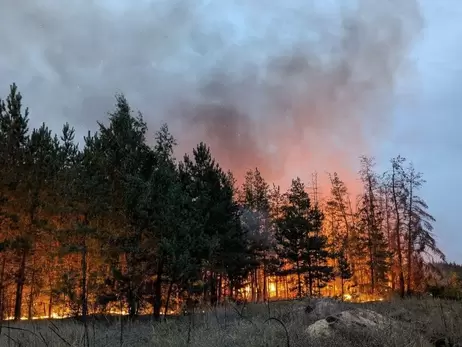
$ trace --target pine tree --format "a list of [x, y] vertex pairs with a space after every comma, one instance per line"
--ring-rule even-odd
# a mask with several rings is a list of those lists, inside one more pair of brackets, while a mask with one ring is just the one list
[[323, 282], [328, 281], [332, 273], [332, 268], [327, 265], [327, 240], [324, 236], [320, 234], [322, 223], [323, 215], [316, 206], [311, 206], [311, 202], [304, 185], [301, 180], [298, 178], [293, 180], [290, 188], [286, 194], [287, 204], [281, 208], [281, 215], [277, 222], [277, 227], [275, 236], [279, 246], [278, 251], [280, 258], [287, 263], [294, 264], [293, 268], [281, 271], [282, 274], [294, 273], [297, 277], [297, 293], [298, 297], [302, 297], [304, 293], [302, 285], [304, 281], [307, 283], [308, 291], [308, 295], [313, 295], [316, 280]]
[[334, 175], [329, 175], [331, 183], [331, 199], [327, 203], [333, 210], [335, 217], [343, 232], [343, 238], [346, 242], [345, 247], [348, 251], [349, 246], [348, 243], [351, 236], [351, 228], [353, 224], [351, 220], [353, 215], [348, 190], [344, 182], [340, 178], [337, 173], [332, 174]]
[[405, 195], [405, 183], [403, 165], [405, 158], [399, 156], [391, 160], [391, 172], [389, 173], [387, 178], [392, 202], [392, 207], [394, 218], [394, 226], [393, 235], [396, 247], [397, 261], [396, 265], [398, 274], [400, 296], [403, 298], [405, 294], [405, 285], [404, 266], [403, 253], [404, 249], [403, 244], [403, 236], [404, 232], [403, 228], [404, 224], [405, 206], [404, 207]]
[[[329, 238], [330, 251], [332, 255], [333, 261], [337, 263], [337, 269], [340, 265], [338, 256], [342, 255], [351, 267], [351, 271], [354, 275], [354, 272], [356, 258], [352, 256], [355, 254], [353, 241], [357, 240], [357, 236], [355, 226], [355, 222], [348, 190], [345, 184], [340, 178], [336, 172], [332, 175], [329, 175], [331, 186], [331, 195], [329, 199], [326, 203], [325, 213], [326, 215], [324, 227], [329, 233]], [[356, 277], [353, 282], [357, 283]], [[344, 281], [340, 278], [341, 282]]]
[[[242, 210], [242, 207], [235, 201], [238, 210], [233, 219], [226, 237], [222, 239], [220, 243], [223, 251], [221, 253], [222, 270], [223, 274], [220, 277], [220, 287], [221, 289], [224, 275], [229, 281], [229, 290], [231, 298], [235, 300], [237, 294], [244, 286], [249, 276], [258, 263], [257, 254], [255, 251], [254, 235], [256, 218], [249, 217], [249, 210]], [[233, 191], [232, 195], [236, 197], [238, 193], [235, 184], [235, 179], [229, 171], [227, 175], [229, 186]], [[221, 297], [221, 292], [219, 289], [219, 300]]]
[[411, 295], [413, 291], [413, 285], [412, 280], [414, 273], [414, 268], [413, 264], [416, 258], [422, 253], [428, 251], [439, 258], [444, 260], [444, 255], [437, 246], [432, 233], [433, 229], [432, 222], [436, 222], [433, 216], [427, 212], [428, 206], [424, 200], [417, 195], [417, 193], [425, 182], [421, 173], [416, 171], [411, 162], [403, 172], [404, 178], [404, 185], [405, 199], [403, 202], [405, 209], [404, 214], [406, 222], [406, 232], [405, 236], [406, 244], [406, 259], [407, 263], [406, 286], [407, 295]]
[[[17, 87], [14, 83], [10, 88], [10, 92], [5, 101], [0, 99], [0, 172], [2, 177], [0, 191], [0, 216], [1, 224], [7, 227], [3, 229], [2, 245], [5, 250], [11, 250], [13, 254], [8, 258], [16, 257], [28, 247], [22, 236], [22, 221], [26, 218], [22, 212], [25, 192], [21, 184], [28, 176], [25, 164], [29, 144], [28, 109], [23, 110], [21, 94], [17, 91]], [[15, 318], [19, 319], [21, 315], [22, 293], [25, 277], [25, 261], [21, 261], [19, 272], [16, 277], [17, 291]], [[2, 262], [2, 269], [6, 267], [7, 258], [4, 251]], [[2, 287], [6, 279], [2, 270]], [[3, 320], [4, 300], [2, 296], [2, 313]]]
[[391, 289], [394, 293], [396, 285], [396, 261], [395, 257], [396, 253], [396, 238], [393, 231], [393, 215], [392, 192], [390, 188], [390, 181], [387, 173], [385, 173], [380, 177], [378, 193], [379, 197], [379, 203], [383, 221], [383, 229], [387, 244], [388, 244], [388, 265], [389, 263], [388, 280], [391, 285]]
[[375, 294], [376, 290], [385, 288], [389, 266], [388, 261], [389, 257], [388, 250], [388, 246], [382, 228], [383, 215], [380, 209], [378, 196], [380, 187], [377, 175], [373, 170], [375, 165], [374, 158], [361, 157], [361, 161], [362, 167], [360, 173], [362, 181], [364, 185], [364, 192], [360, 200], [358, 212], [359, 221], [358, 226], [357, 252], [367, 254], [367, 258], [366, 262], [369, 272], [369, 281], [371, 294]]
[[[241, 204], [244, 210], [243, 216], [248, 230], [247, 235], [251, 244], [252, 250], [256, 257], [255, 262], [256, 267], [253, 269], [252, 294], [256, 294], [256, 301], [267, 300], [268, 296], [267, 281], [268, 274], [272, 272], [274, 263], [274, 242], [272, 232], [272, 225], [270, 217], [269, 185], [263, 178], [257, 167], [254, 171], [247, 171], [242, 190]], [[263, 288], [260, 288], [257, 279], [257, 273], [260, 268], [263, 272]]]
[[147, 127], [140, 112], [135, 116], [124, 95], [116, 95], [116, 108], [109, 116], [109, 122], [107, 126], [99, 122], [99, 133], [94, 135], [91, 144], [94, 148], [94, 162], [97, 175], [103, 175], [109, 188], [107, 196], [110, 200], [107, 206], [107, 215], [108, 213], [105, 240], [114, 247], [107, 254], [110, 258], [114, 280], [123, 290], [121, 294], [127, 300], [130, 315], [135, 316], [138, 311], [140, 297], [139, 292], [143, 283], [147, 254], [142, 243], [142, 233], [145, 221], [137, 213], [137, 201], [132, 198], [145, 188], [141, 183], [149, 176], [151, 152], [146, 140]]
[[[58, 151], [59, 167], [57, 174], [57, 196], [60, 201], [57, 213], [63, 222], [56, 236], [60, 244], [59, 257], [79, 257], [79, 270], [69, 274], [65, 274], [64, 278], [66, 285], [62, 288], [58, 288], [70, 296], [73, 309], [75, 315], [80, 315], [84, 325], [84, 341], [86, 346], [90, 345], [87, 317], [89, 313], [89, 288], [90, 276], [95, 270], [95, 261], [89, 266], [90, 259], [94, 257], [95, 252], [91, 252], [97, 239], [98, 228], [96, 226], [105, 206], [104, 199], [109, 188], [102, 177], [100, 165], [94, 165], [98, 163], [94, 139], [90, 136], [85, 139], [85, 147], [81, 153], [74, 141], [74, 130], [67, 123], [63, 127]], [[51, 290], [52, 296], [58, 287]], [[52, 297], [50, 297], [50, 307], [52, 302]], [[98, 195], [101, 191], [104, 194]]]
[[217, 302], [220, 295], [221, 288], [216, 288], [220, 284], [217, 277], [224, 273], [232, 277], [236, 278], [236, 273], [231, 270], [235, 260], [239, 260], [243, 267], [239, 274], [244, 270], [248, 275], [249, 263], [245, 261], [249, 259], [249, 241], [245, 232], [241, 224], [239, 207], [237, 203], [234, 199], [235, 191], [232, 175], [226, 174], [221, 177], [220, 211], [217, 211], [218, 232], [218, 246], [214, 254], [212, 263], [215, 277], [211, 284], [211, 302], [213, 306]]
[[165, 123], [156, 134], [156, 142], [153, 153], [153, 168], [149, 179], [146, 183], [144, 192], [139, 192], [139, 213], [146, 216], [148, 221], [146, 237], [151, 240], [145, 247], [151, 248], [151, 258], [155, 260], [154, 265], [156, 279], [154, 285], [154, 317], [159, 320], [162, 300], [162, 285], [168, 278], [168, 289], [165, 304], [165, 315], [168, 311], [168, 307], [174, 285], [181, 287], [187, 286], [198, 270], [199, 261], [194, 252], [199, 240], [194, 238], [194, 231], [196, 227], [195, 212], [191, 198], [180, 180], [180, 172], [173, 156], [176, 141], [169, 131]]
[[308, 254], [311, 259], [309, 262], [310, 266], [307, 268], [307, 272], [305, 276], [305, 279], [308, 285], [310, 295], [313, 295], [313, 287], [314, 285], [317, 291], [317, 295], [321, 295], [321, 289], [325, 287], [334, 277], [333, 267], [328, 264], [328, 260], [332, 255], [328, 249], [328, 239], [326, 235], [322, 234], [322, 227], [324, 216], [317, 203], [312, 208], [310, 212], [311, 222], [311, 228], [313, 235], [309, 237], [309, 249]]
[[[25, 176], [18, 186], [17, 191], [20, 198], [16, 201], [21, 203], [21, 212], [23, 223], [22, 231], [17, 240], [16, 247], [20, 259], [18, 267], [15, 306], [15, 320], [21, 319], [24, 286], [26, 281], [29, 260], [34, 260], [36, 251], [36, 241], [44, 234], [48, 221], [43, 211], [48, 209], [49, 195], [51, 192], [50, 182], [52, 182], [56, 166], [56, 145], [49, 129], [43, 124], [41, 127], [32, 131], [24, 158], [24, 164]], [[32, 267], [32, 275], [37, 270]]]
[[196, 228], [193, 232], [201, 242], [195, 251], [194, 258], [203, 260], [206, 287], [204, 293], [209, 296], [209, 301], [214, 306], [219, 296], [217, 287], [219, 274], [223, 272], [229, 259], [227, 252], [227, 243], [231, 240], [240, 239], [243, 235], [243, 231], [240, 227], [239, 207], [234, 200], [235, 191], [230, 176], [225, 173], [214, 160], [209, 149], [204, 143], [200, 143], [193, 151], [193, 159], [186, 155], [181, 166], [181, 177], [186, 190], [193, 201], [192, 207], [196, 214]]

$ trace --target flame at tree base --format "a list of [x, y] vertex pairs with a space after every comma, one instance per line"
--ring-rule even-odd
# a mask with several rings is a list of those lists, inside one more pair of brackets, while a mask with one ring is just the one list
[[[298, 298], [297, 287], [297, 276], [293, 274], [282, 276], [265, 276], [263, 269], [257, 269], [253, 275], [248, 279], [244, 286], [231, 292], [229, 284], [223, 281], [222, 286], [217, 289], [220, 299], [218, 304], [224, 304], [229, 301], [233, 305], [240, 302], [259, 303], [293, 300]], [[34, 314], [23, 315], [20, 320], [45, 320], [49, 319], [58, 320], [81, 316], [77, 303], [67, 303], [63, 298], [59, 304], [57, 302], [50, 308], [48, 304], [49, 300], [46, 294], [35, 298], [35, 304], [30, 307], [23, 307], [23, 312], [30, 312]], [[384, 301], [388, 295], [374, 295], [363, 293], [355, 287], [344, 286], [344, 292], [335, 279], [321, 288], [316, 288], [315, 297], [327, 297], [348, 302], [361, 303], [376, 301]], [[95, 297], [89, 297], [89, 309], [88, 316], [129, 316], [129, 311], [126, 303], [112, 302], [103, 309], [97, 309]], [[186, 309], [187, 302], [176, 293], [171, 296], [167, 315], [178, 315], [191, 311], [191, 307]], [[208, 298], [200, 296], [192, 309], [196, 313], [203, 313], [216, 308], [203, 303], [208, 302]], [[152, 306], [144, 303], [136, 314], [140, 316], [152, 315]], [[10, 321], [14, 319], [11, 305], [9, 310], [4, 310], [7, 316], [4, 320]], [[163, 287], [163, 306], [159, 315], [165, 315], [165, 295], [168, 289]], [[305, 282], [302, 286], [303, 294], [308, 291]], [[74, 306], [74, 310], [69, 309]], [[41, 310], [42, 314], [38, 314]]]

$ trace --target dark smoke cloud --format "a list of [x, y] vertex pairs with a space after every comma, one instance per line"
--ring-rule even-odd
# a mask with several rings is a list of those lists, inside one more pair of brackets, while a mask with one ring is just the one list
[[170, 124], [184, 152], [200, 140], [206, 140], [224, 168], [231, 168], [239, 175], [256, 165], [273, 181], [315, 171], [351, 169], [352, 162], [369, 148], [371, 137], [384, 136], [391, 119], [390, 105], [393, 101], [394, 84], [403, 71], [401, 67], [421, 25], [417, 0], [335, 0], [282, 0], [274, 2], [234, 0], [159, 0], [130, 2], [117, 0], [93, 1], [67, 0], [0, 0], [0, 72], [3, 96], [8, 84], [15, 80], [32, 110], [32, 120], [35, 125], [45, 120], [57, 130], [67, 120], [82, 134], [113, 108], [115, 92], [124, 92], [133, 106], [142, 111], [152, 129], [164, 120]]

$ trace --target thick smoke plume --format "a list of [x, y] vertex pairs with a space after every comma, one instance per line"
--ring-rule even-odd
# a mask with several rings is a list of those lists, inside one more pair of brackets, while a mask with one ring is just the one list
[[248, 169], [258, 166], [269, 180], [287, 179], [299, 175], [306, 178], [306, 172], [332, 170], [348, 173], [359, 155], [368, 151], [371, 137], [384, 136], [392, 118], [389, 108], [393, 101], [394, 86], [421, 23], [417, 0], [333, 0], [283, 0], [267, 2], [259, 0], [164, 0], [140, 1], [102, 0], [96, 1], [66, 0], [0, 0], [0, 72], [3, 96], [9, 83], [15, 81], [19, 86], [31, 111], [34, 126], [45, 119], [56, 131], [67, 120], [82, 133], [89, 128], [95, 129], [96, 120], [102, 120], [114, 104], [113, 94], [123, 91], [134, 108], [141, 110], [153, 130], [161, 121], [167, 121], [181, 144], [181, 151], [188, 151], [198, 140], [205, 140], [222, 165], [233, 170], [239, 176]]

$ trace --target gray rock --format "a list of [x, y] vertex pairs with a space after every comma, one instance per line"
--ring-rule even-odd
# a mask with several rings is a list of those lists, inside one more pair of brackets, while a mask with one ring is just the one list
[[[359, 332], [361, 336], [363, 331], [365, 335], [371, 332], [383, 331], [387, 333], [394, 331], [399, 334], [404, 331], [403, 323], [396, 321], [395, 320], [384, 316], [374, 311], [366, 309], [351, 309], [325, 317], [308, 326], [305, 332], [311, 339], [320, 339], [337, 337], [348, 331], [352, 331]], [[419, 342], [418, 346], [434, 346], [417, 333], [415, 337]]]
[[312, 337], [331, 337], [339, 327], [348, 328], [367, 328], [384, 329], [390, 326], [393, 322], [385, 317], [371, 310], [358, 309], [340, 312], [340, 313], [328, 316], [324, 319], [319, 320], [307, 328], [306, 332]]
[[311, 300], [305, 308], [305, 312], [310, 318], [318, 320], [342, 312], [341, 303], [332, 299], [325, 298], [323, 299], [317, 299]]

